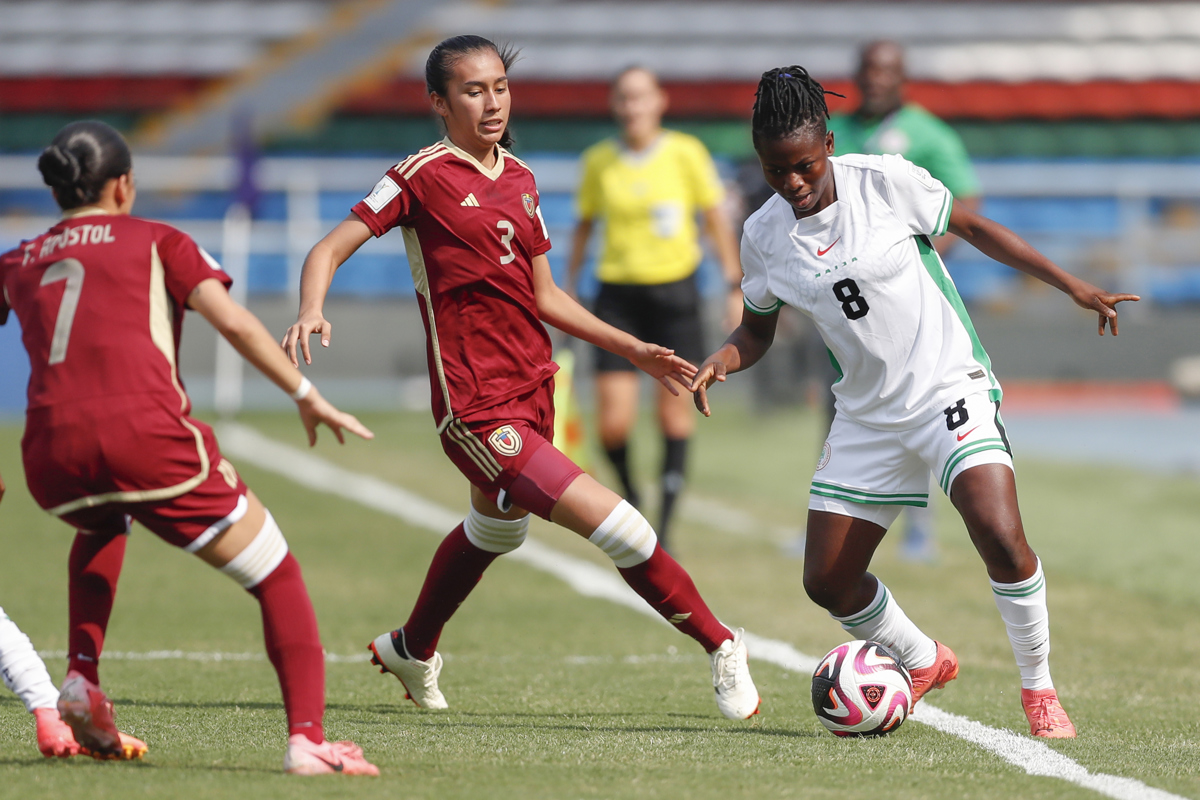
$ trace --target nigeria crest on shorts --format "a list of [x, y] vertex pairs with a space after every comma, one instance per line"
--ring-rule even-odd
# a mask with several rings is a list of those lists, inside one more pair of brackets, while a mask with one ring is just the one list
[[526, 212], [532, 219], [535, 214], [535, 201], [533, 196], [527, 193], [523, 193], [522, 198]]
[[492, 432], [488, 439], [489, 443], [499, 454], [510, 457], [518, 454], [522, 447], [522, 439], [515, 429], [510, 425], [505, 425]]

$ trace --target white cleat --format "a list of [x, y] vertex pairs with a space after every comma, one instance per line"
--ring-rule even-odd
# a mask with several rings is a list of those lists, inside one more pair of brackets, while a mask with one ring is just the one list
[[391, 673], [399, 679], [406, 690], [406, 696], [420, 707], [428, 709], [447, 709], [448, 705], [438, 686], [438, 677], [443, 665], [443, 659], [437, 651], [428, 661], [421, 661], [409, 656], [404, 644], [402, 629], [379, 635], [368, 647], [372, 654], [371, 662], [380, 667], [381, 673]]
[[734, 632], [734, 638], [726, 641], [716, 650], [710, 654], [713, 684], [718, 708], [724, 716], [730, 719], [746, 719], [758, 713], [761, 700], [749, 671], [747, 649], [743, 641], [744, 630], [740, 628]]

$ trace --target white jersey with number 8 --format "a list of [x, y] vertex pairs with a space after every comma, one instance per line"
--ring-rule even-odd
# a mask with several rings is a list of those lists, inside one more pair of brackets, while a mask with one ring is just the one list
[[1000, 399], [1000, 388], [960, 297], [929, 238], [946, 234], [953, 200], [951, 193], [925, 170], [898, 156], [851, 155], [829, 158], [838, 199], [816, 215], [796, 220], [791, 206], [776, 194], [745, 222], [741, 251], [745, 305], [753, 313], [770, 314], [787, 303], [813, 318], [840, 376], [833, 386], [837, 411], [868, 427], [893, 431], [913, 428], [971, 392], [988, 391], [993, 400]]

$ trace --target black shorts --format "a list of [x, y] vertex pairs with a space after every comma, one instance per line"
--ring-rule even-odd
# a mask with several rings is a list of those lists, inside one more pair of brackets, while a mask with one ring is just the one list
[[[676, 354], [698, 366], [706, 356], [701, 318], [701, 305], [695, 274], [682, 280], [663, 284], [623, 284], [601, 283], [594, 312], [598, 318], [647, 342], [661, 345], [675, 350]], [[636, 367], [627, 359], [597, 347], [596, 371], [635, 371]]]

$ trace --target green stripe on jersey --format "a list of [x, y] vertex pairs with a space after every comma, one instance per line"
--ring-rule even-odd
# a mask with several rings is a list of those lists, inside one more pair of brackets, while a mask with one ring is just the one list
[[864, 497], [877, 499], [900, 498], [923, 498], [928, 499], [928, 493], [913, 492], [909, 493], [885, 493], [873, 492], [845, 487], [840, 485], [814, 480], [812, 486], [830, 490], [838, 491], [849, 494], [860, 495]]
[[772, 314], [778, 311], [784, 304], [782, 300], [777, 300], [774, 306], [768, 309], [764, 309], [753, 304], [749, 299], [744, 297], [744, 305], [746, 309], [757, 315], [764, 316]]
[[943, 204], [936, 221], [934, 235], [941, 236], [946, 234], [953, 205], [953, 196], [947, 188]]
[[985, 368], [991, 387], [992, 400], [1000, 400], [1000, 388], [992, 373], [990, 359], [979, 338], [956, 287], [946, 273], [939, 257], [926, 236], [915, 237], [921, 259], [927, 271], [954, 311], [968, 334], [972, 343], [973, 357]]
[[974, 443], [965, 450], [961, 448], [948, 459], [939, 483], [947, 497], [950, 493], [949, 479], [954, 469], [961, 461], [970, 456], [990, 450], [998, 450], [1006, 453], [1009, 451], [1001, 439], [989, 439]]
[[832, 351], [827, 347], [827, 351], [830, 362], [837, 374], [838, 378], [834, 382], [835, 384], [844, 378], [844, 373], [840, 365]]
[[880, 495], [855, 492], [827, 484], [819, 484], [815, 483], [809, 487], [811, 494], [863, 505], [901, 505], [926, 508], [928, 504], [928, 495], [917, 494], [897, 495]]

